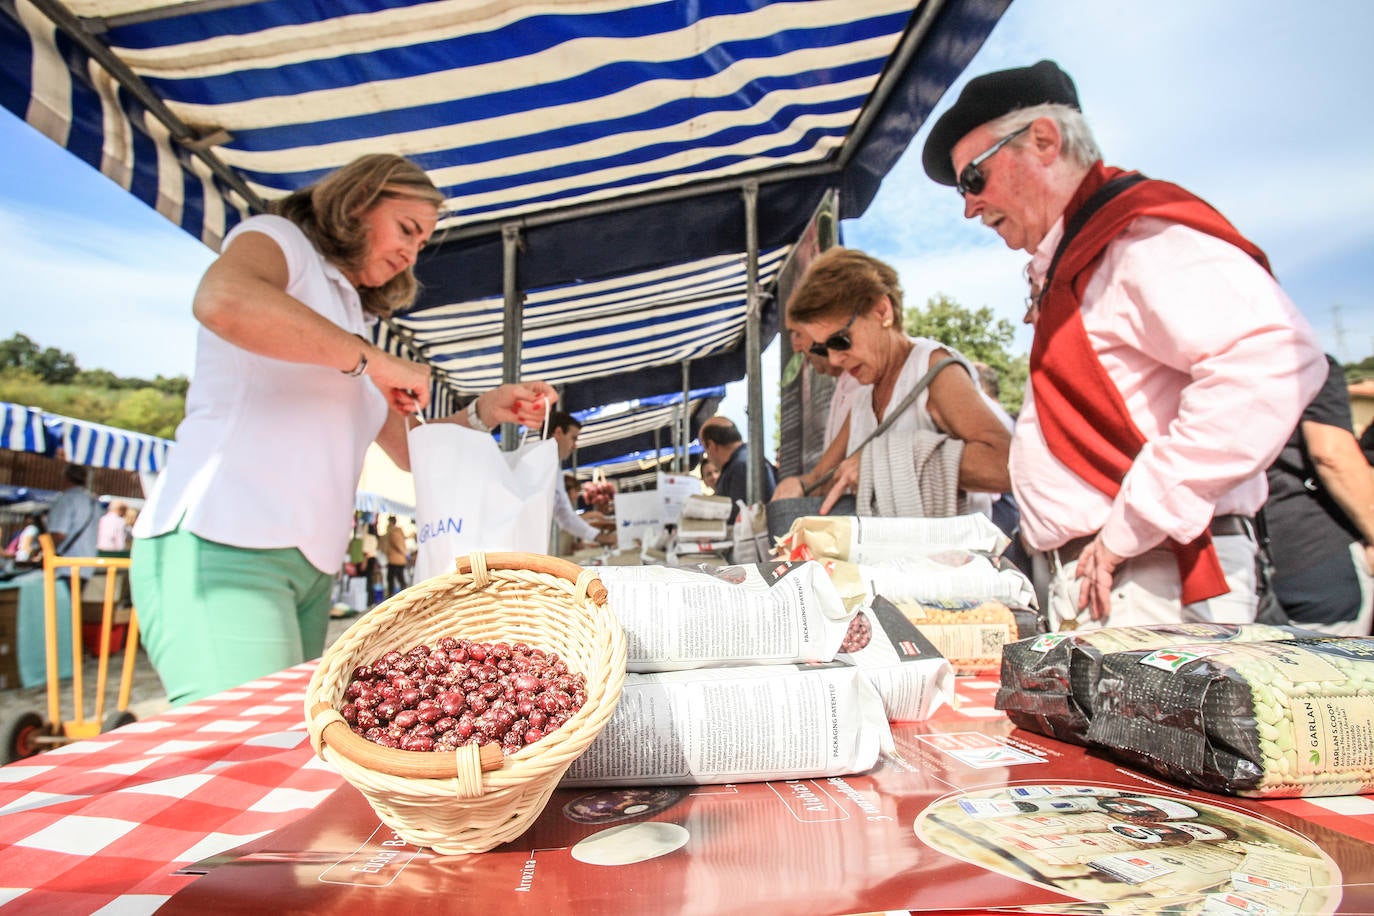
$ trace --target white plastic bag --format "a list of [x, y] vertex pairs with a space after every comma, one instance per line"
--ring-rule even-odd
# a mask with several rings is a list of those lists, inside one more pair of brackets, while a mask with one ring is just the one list
[[738, 500], [739, 513], [733, 528], [734, 545], [731, 559], [733, 564], [760, 563], [767, 563], [771, 556], [771, 541], [768, 534], [765, 506], [761, 503], [749, 507], [742, 500]]
[[414, 576], [415, 583], [452, 570], [455, 558], [476, 551], [516, 551], [542, 554], [547, 552], [559, 466], [556, 440], [544, 439], [506, 453], [491, 436], [451, 423], [429, 423], [409, 429], [410, 462], [416, 490], [417, 549]]

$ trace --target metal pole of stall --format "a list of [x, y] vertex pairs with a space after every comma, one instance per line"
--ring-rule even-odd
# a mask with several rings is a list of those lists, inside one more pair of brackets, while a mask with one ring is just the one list
[[[502, 227], [503, 263], [503, 294], [504, 298], [502, 358], [502, 383], [520, 382], [523, 313], [523, 292], [519, 289], [517, 281], [518, 256], [522, 244], [519, 225], [508, 224]], [[516, 424], [504, 422], [501, 426], [501, 441], [503, 450], [512, 451], [517, 447], [518, 434]]]
[[746, 367], [747, 371], [748, 426], [749, 460], [747, 474], [747, 502], [752, 505], [762, 500], [766, 448], [764, 437], [761, 350], [761, 299], [758, 280], [759, 266], [759, 249], [757, 219], [758, 182], [750, 181], [742, 190], [745, 209], [747, 257]]
[[677, 467], [678, 472], [684, 474], [688, 472], [690, 468], [691, 421], [689, 401], [690, 387], [690, 360], [683, 362], [682, 373], [682, 385], [681, 422], [678, 435], [680, 452]]

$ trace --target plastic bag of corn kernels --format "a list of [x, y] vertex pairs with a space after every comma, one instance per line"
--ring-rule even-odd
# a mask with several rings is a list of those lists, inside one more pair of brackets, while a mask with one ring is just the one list
[[1087, 739], [1116, 758], [1179, 783], [1210, 791], [1253, 797], [1349, 795], [1374, 792], [1374, 638], [1328, 637], [1248, 644], [1199, 644], [1168, 649], [1114, 653], [1103, 657]]
[[1053, 633], [1014, 642], [1003, 647], [1001, 661], [1001, 685], [995, 703], [1019, 727], [1072, 743], [1084, 745], [1103, 656], [1115, 652], [1157, 649], [1186, 644], [1208, 642], [1248, 642], [1292, 639], [1302, 631], [1256, 624], [1178, 624], [1107, 628], [1074, 633]]

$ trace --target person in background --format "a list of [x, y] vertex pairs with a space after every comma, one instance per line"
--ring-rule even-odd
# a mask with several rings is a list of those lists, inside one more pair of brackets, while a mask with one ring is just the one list
[[23, 527], [15, 539], [15, 551], [12, 557], [17, 565], [31, 565], [41, 563], [42, 559], [41, 545], [38, 539], [43, 530], [43, 524], [41, 516], [35, 512], [25, 516]]
[[[732, 524], [738, 512], [738, 501], [748, 502], [748, 474], [749, 448], [735, 424], [725, 417], [713, 416], [703, 422], [698, 431], [698, 439], [708, 460], [720, 469], [716, 484], [713, 488], [715, 495], [729, 497], [734, 505], [730, 520]], [[772, 498], [776, 483], [776, 470], [766, 459], [763, 464], [763, 475], [759, 501], [766, 502]]]
[[700, 475], [705, 487], [710, 490], [712, 494], [716, 494], [716, 489], [719, 481], [720, 469], [711, 460], [702, 460], [700, 467]]
[[1056, 626], [1131, 625], [1184, 621], [1245, 622], [1257, 611], [1255, 517], [1266, 496], [1265, 473], [1327, 373], [1311, 329], [1271, 276], [1265, 256], [1215, 210], [1182, 188], [1104, 165], [1070, 77], [1052, 61], [976, 76], [934, 125], [923, 149], [923, 165], [932, 180], [959, 190], [965, 215], [995, 231], [1009, 248], [1030, 254], [1028, 321], [1034, 325], [1029, 385], [1013, 437], [1010, 466], [1023, 537], [1033, 550], [1039, 596]]
[[[77, 557], [93, 557], [97, 556], [98, 524], [102, 513], [100, 503], [86, 488], [87, 472], [81, 465], [69, 464], [64, 468], [64, 477], [69, 486], [60, 493], [48, 510], [47, 526], [53, 540], [55, 552], [60, 556]], [[81, 576], [89, 577], [91, 569], [84, 569]]]
[[837, 247], [826, 250], [811, 264], [787, 306], [788, 323], [818, 342], [811, 349], [860, 383], [841, 434], [835, 438], [812, 470], [780, 482], [774, 498], [795, 498], [814, 490], [826, 493], [820, 512], [826, 515], [839, 498], [858, 489], [863, 459], [860, 447], [892, 410], [899, 406], [932, 366], [947, 357], [954, 357], [959, 364], [939, 373], [883, 435], [939, 434], [962, 443], [953, 484], [966, 497], [968, 511], [990, 512], [994, 494], [1008, 489], [1007, 452], [1010, 435], [1000, 419], [995, 416], [975, 380], [977, 370], [959, 354], [934, 340], [907, 336], [902, 323], [902, 287], [893, 267], [858, 250]]
[[382, 598], [382, 581], [383, 575], [379, 558], [380, 542], [376, 524], [368, 521], [362, 533], [363, 571], [367, 584], [368, 592], [371, 603], [379, 603]]
[[97, 556], [106, 556], [119, 557], [128, 556], [128, 531], [125, 518], [128, 508], [125, 502], [112, 499], [105, 513], [98, 522], [97, 535]]
[[405, 533], [399, 524], [395, 515], [388, 515], [388, 528], [383, 536], [382, 550], [387, 566], [387, 579], [386, 588], [388, 595], [393, 595], [407, 587], [406, 576], [409, 559]]
[[1015, 425], [1015, 418], [1011, 416], [1001, 404], [1000, 399], [1000, 377], [997, 369], [984, 362], [975, 361], [972, 364], [976, 372], [978, 384], [990, 408], [1010, 433]]
[[[565, 486], [559, 484], [554, 500], [554, 519], [558, 527], [580, 541], [601, 546], [613, 546], [618, 542], [615, 530], [601, 530], [589, 521], [587, 516], [604, 521], [604, 517], [600, 513], [590, 512], [585, 516], [581, 516], [574, 510], [572, 500]], [[562, 411], [554, 411], [550, 416], [550, 435], [557, 444], [560, 465], [570, 457], [576, 449], [582, 424], [570, 414]]]
[[1367, 462], [1374, 467], [1374, 419], [1367, 424], [1359, 439], [1359, 444]]
[[[445, 197], [419, 166], [397, 155], [371, 153], [272, 203], [270, 213], [244, 219], [233, 228], [196, 290], [192, 310], [199, 324], [195, 367], [175, 448], [135, 526], [131, 578], [147, 652], [174, 706], [183, 704], [318, 656], [324, 647], [333, 581], [349, 541], [355, 494], [366, 449], [374, 440], [402, 470], [410, 467], [404, 418], [428, 406], [431, 369], [374, 346], [369, 336], [374, 323], [415, 300], [413, 265], [436, 226]], [[557, 393], [544, 382], [503, 385], [474, 399], [457, 422], [484, 430], [504, 422], [538, 426]]]
[[1329, 355], [1326, 383], [1301, 414], [1301, 420], [1267, 473], [1270, 494], [1263, 513], [1274, 570], [1272, 585], [1280, 605], [1294, 624], [1341, 636], [1369, 636], [1374, 605], [1371, 569], [1374, 565], [1374, 475], [1352, 431], [1351, 407], [1343, 370]]

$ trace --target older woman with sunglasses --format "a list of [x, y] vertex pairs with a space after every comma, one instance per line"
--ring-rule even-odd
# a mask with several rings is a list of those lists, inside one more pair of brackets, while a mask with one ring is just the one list
[[907, 336], [902, 325], [902, 292], [896, 272], [887, 264], [855, 249], [831, 248], [814, 261], [787, 306], [787, 325], [813, 340], [809, 351], [824, 358], [859, 383], [847, 421], [814, 468], [802, 475], [779, 481], [773, 499], [796, 497], [827, 486], [820, 513], [827, 514], [840, 497], [858, 487], [862, 455], [855, 450], [906, 397], [931, 366], [952, 355], [963, 369], [953, 366], [938, 374], [889, 428], [888, 433], [932, 431], [963, 441], [963, 450], [958, 463], [957, 487], [970, 496], [969, 509], [988, 512], [994, 495], [1009, 490], [1008, 459], [1010, 435], [978, 387], [974, 367], [960, 355], [936, 341]]

